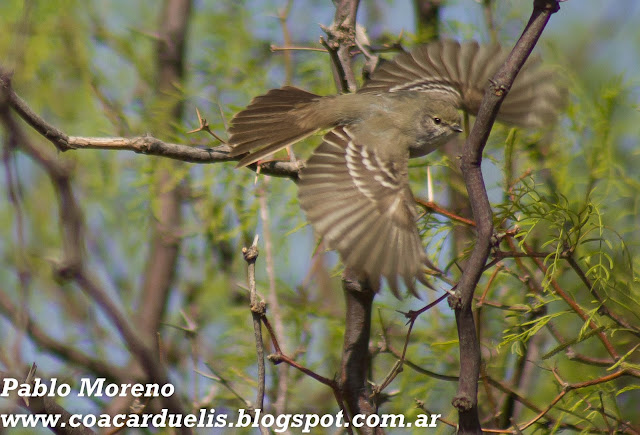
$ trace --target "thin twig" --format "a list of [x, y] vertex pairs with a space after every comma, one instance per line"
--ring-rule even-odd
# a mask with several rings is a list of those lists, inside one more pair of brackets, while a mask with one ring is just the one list
[[278, 46], [272, 44], [269, 49], [274, 52], [281, 51], [312, 51], [326, 53], [327, 49], [320, 48], [316, 47], [291, 46], [286, 46], [282, 47]]
[[[549, 281], [556, 294], [566, 302], [569, 306], [583, 321], [588, 322], [589, 328], [593, 330], [598, 329], [598, 326], [591, 318], [569, 294], [563, 290], [555, 278], [551, 277]], [[598, 336], [603, 345], [612, 358], [616, 360], [619, 356], [616, 350], [606, 335], [604, 331], [599, 331]], [[537, 257], [532, 257], [537, 266], [546, 276], [548, 271], [547, 267], [541, 259]], [[527, 243], [523, 243], [526, 252], [533, 252]]]
[[464, 224], [470, 226], [475, 227], [476, 224], [473, 220], [465, 218], [445, 209], [432, 201], [426, 201], [420, 198], [416, 198], [416, 203], [420, 205], [426, 209], [432, 212], [446, 217], [450, 219]]
[[598, 312], [608, 317], [617, 324], [638, 337], [640, 337], [640, 328], [627, 322], [625, 319], [619, 316], [608, 309], [603, 298], [597, 291], [595, 287], [584, 271], [582, 269], [573, 256], [569, 256], [566, 260], [590, 292], [600, 305]]
[[[262, 231], [264, 239], [266, 271], [269, 285], [268, 289], [267, 298], [276, 336], [281, 338], [285, 336], [285, 328], [277, 292], [276, 283], [275, 267], [273, 245], [270, 227], [271, 222], [266, 190], [269, 184], [269, 180], [265, 178], [257, 192], [259, 207], [260, 217], [262, 221]], [[277, 381], [276, 400], [274, 404], [274, 408], [279, 415], [286, 411], [286, 407], [288, 394], [288, 385], [289, 371], [287, 365], [283, 365], [277, 368]]]
[[224, 387], [246, 407], [251, 411], [256, 410], [251, 402], [243, 398], [237, 390], [233, 386], [230, 381], [216, 371], [211, 364], [205, 363], [205, 364], [214, 375], [208, 374], [197, 370], [194, 372], [206, 378], [220, 383]]
[[[385, 377], [380, 385], [374, 387], [372, 395], [377, 395], [385, 389], [395, 378], [401, 371], [406, 359], [406, 355], [411, 334], [414, 325], [418, 317], [423, 313], [427, 311], [450, 296], [450, 293], [445, 293], [433, 302], [416, 311], [410, 311], [406, 313], [401, 313], [408, 319], [409, 319], [407, 323], [409, 326], [406, 333], [403, 349], [398, 359], [390, 371]], [[434, 377], [441, 376], [434, 373], [432, 373]]]
[[[247, 263], [248, 275], [248, 283], [250, 294], [250, 306], [253, 322], [254, 334], [254, 338], [256, 349], [258, 368], [258, 385], [255, 408], [262, 410], [264, 406], [265, 384], [265, 378], [264, 345], [262, 335], [262, 325], [261, 320], [266, 311], [266, 304], [262, 301], [258, 299], [256, 288], [255, 269], [255, 263], [259, 253], [257, 244], [260, 236], [257, 233], [252, 244], [249, 248], [244, 247], [242, 250], [243, 256]], [[260, 429], [261, 433], [266, 434], [268, 433], [267, 429], [260, 424]]]
[[[339, 386], [335, 379], [329, 379], [299, 364], [292, 358], [282, 352], [278, 339], [271, 324], [266, 315], [262, 316], [262, 321], [269, 333], [275, 350], [275, 353], [266, 357], [272, 362], [277, 365], [283, 362], [321, 383], [331, 388], [338, 404], [345, 418], [349, 418], [349, 414], [345, 406], [345, 403]], [[349, 434], [353, 433], [352, 429], [350, 426], [346, 428]]]

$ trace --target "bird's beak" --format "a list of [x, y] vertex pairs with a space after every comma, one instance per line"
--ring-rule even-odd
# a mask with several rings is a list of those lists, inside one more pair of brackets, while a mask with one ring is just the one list
[[459, 133], [463, 132], [463, 130], [459, 124], [453, 124], [451, 127], [451, 128], [454, 132]]

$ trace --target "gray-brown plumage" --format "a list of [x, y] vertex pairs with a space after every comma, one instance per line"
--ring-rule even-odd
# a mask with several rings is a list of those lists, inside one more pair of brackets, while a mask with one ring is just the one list
[[[408, 184], [408, 159], [402, 159], [395, 163], [377, 158], [367, 148], [354, 142], [358, 132], [348, 127], [339, 127], [325, 135], [323, 143], [314, 151], [300, 177], [299, 188], [300, 203], [318, 234], [322, 234], [327, 245], [340, 253], [344, 263], [367, 277], [385, 276], [394, 294], [398, 295], [398, 277], [402, 278], [409, 289], [414, 292], [414, 279], [424, 280], [421, 268], [427, 261], [416, 226], [416, 214], [413, 197]], [[370, 281], [377, 290], [380, 278]]]
[[[474, 41], [460, 43], [450, 40], [445, 40], [421, 46], [408, 53], [404, 53], [377, 68], [371, 79], [358, 92], [365, 93], [373, 93], [407, 91], [417, 91], [431, 93], [457, 93], [457, 104], [459, 108], [471, 114], [477, 114], [486, 86], [497, 70], [505, 61], [510, 51], [497, 44], [481, 45]], [[505, 123], [526, 127], [542, 127], [552, 122], [563, 102], [564, 96], [557, 85], [550, 70], [539, 68], [541, 61], [539, 57], [531, 57], [522, 68], [500, 109], [498, 120]]]
[[[337, 250], [346, 265], [377, 289], [381, 277], [385, 277], [395, 295], [399, 297], [398, 278], [415, 294], [415, 279], [425, 282], [424, 267], [429, 264], [415, 223], [416, 211], [408, 180], [408, 159], [428, 154], [461, 131], [459, 108], [475, 115], [489, 80], [509, 53], [497, 45], [481, 46], [474, 42], [460, 44], [453, 41], [441, 41], [419, 47], [380, 66], [357, 93], [323, 97], [292, 87], [276, 89], [253, 99], [249, 106], [234, 117], [229, 130], [233, 156], [245, 155], [237, 166], [248, 165], [321, 130], [331, 129], [300, 172], [299, 191], [300, 204], [317, 233], [323, 237], [329, 248]], [[528, 63], [521, 71], [497, 115], [500, 121], [523, 126], [541, 126], [551, 122], [556, 112], [561, 96], [545, 72]]]

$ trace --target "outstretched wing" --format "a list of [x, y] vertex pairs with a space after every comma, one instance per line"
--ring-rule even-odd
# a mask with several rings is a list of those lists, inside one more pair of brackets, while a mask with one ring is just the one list
[[368, 280], [376, 290], [382, 276], [386, 278], [394, 294], [399, 297], [397, 277], [401, 277], [411, 292], [415, 294], [415, 278], [425, 282], [422, 270], [426, 258], [416, 226], [415, 203], [408, 184], [408, 157], [400, 162], [384, 161], [369, 148], [359, 144], [348, 127], [339, 127], [325, 135], [324, 141], [315, 151], [300, 174], [299, 189], [300, 204], [314, 228], [324, 239], [330, 248], [338, 251], [345, 265]]
[[[445, 93], [457, 97], [459, 107], [473, 115], [477, 114], [484, 92], [489, 81], [508, 56], [509, 51], [497, 44], [481, 45], [474, 41], [465, 42], [461, 44], [452, 40], [443, 40], [420, 46], [410, 52], [401, 54], [392, 60], [381, 65], [359, 92], [393, 92], [405, 90]], [[500, 109], [498, 120], [508, 123], [528, 127], [538, 127], [546, 125], [554, 119], [564, 100], [564, 94], [554, 82], [551, 71], [539, 68], [539, 58], [531, 58], [522, 68]]]
[[246, 166], [266, 157], [315, 133], [322, 126], [314, 124], [298, 113], [300, 109], [313, 103], [318, 100], [319, 96], [291, 86], [287, 86], [282, 88], [270, 90], [267, 94], [259, 96], [253, 99], [248, 107], [234, 116], [231, 122], [229, 144], [232, 148], [230, 156], [237, 156], [247, 153], [251, 153], [239, 160], [238, 167]]

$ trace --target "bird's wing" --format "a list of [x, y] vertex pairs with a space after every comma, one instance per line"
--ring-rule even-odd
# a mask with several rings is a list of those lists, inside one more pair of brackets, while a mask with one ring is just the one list
[[408, 184], [408, 156], [400, 162], [384, 161], [370, 149], [357, 143], [348, 127], [339, 127], [326, 134], [323, 142], [315, 151], [300, 174], [299, 195], [301, 206], [317, 233], [321, 235], [330, 248], [338, 251], [345, 265], [369, 280], [370, 284], [377, 290], [382, 275], [386, 278], [394, 294], [399, 297], [397, 277], [401, 277], [411, 292], [415, 294], [415, 278], [424, 282], [423, 266], [427, 260], [416, 225], [415, 203]]
[[412, 52], [400, 54], [392, 60], [383, 63], [374, 71], [371, 77], [358, 92], [379, 92], [418, 91], [432, 93], [438, 93], [456, 99], [458, 106], [462, 103], [463, 82], [458, 66], [460, 45], [451, 40], [444, 40], [416, 47]]
[[[442, 40], [417, 47], [410, 52], [404, 53], [378, 67], [359, 92], [379, 92], [420, 91], [440, 94], [452, 98], [460, 108], [473, 115], [477, 114], [485, 90], [490, 80], [506, 59], [510, 51], [497, 44], [480, 45], [474, 41], [461, 43], [451, 40]], [[501, 107], [497, 119], [503, 122], [528, 127], [538, 127], [546, 125], [554, 119], [564, 100], [564, 92], [557, 86], [550, 71], [539, 67], [539, 58], [531, 58], [521, 70]]]

